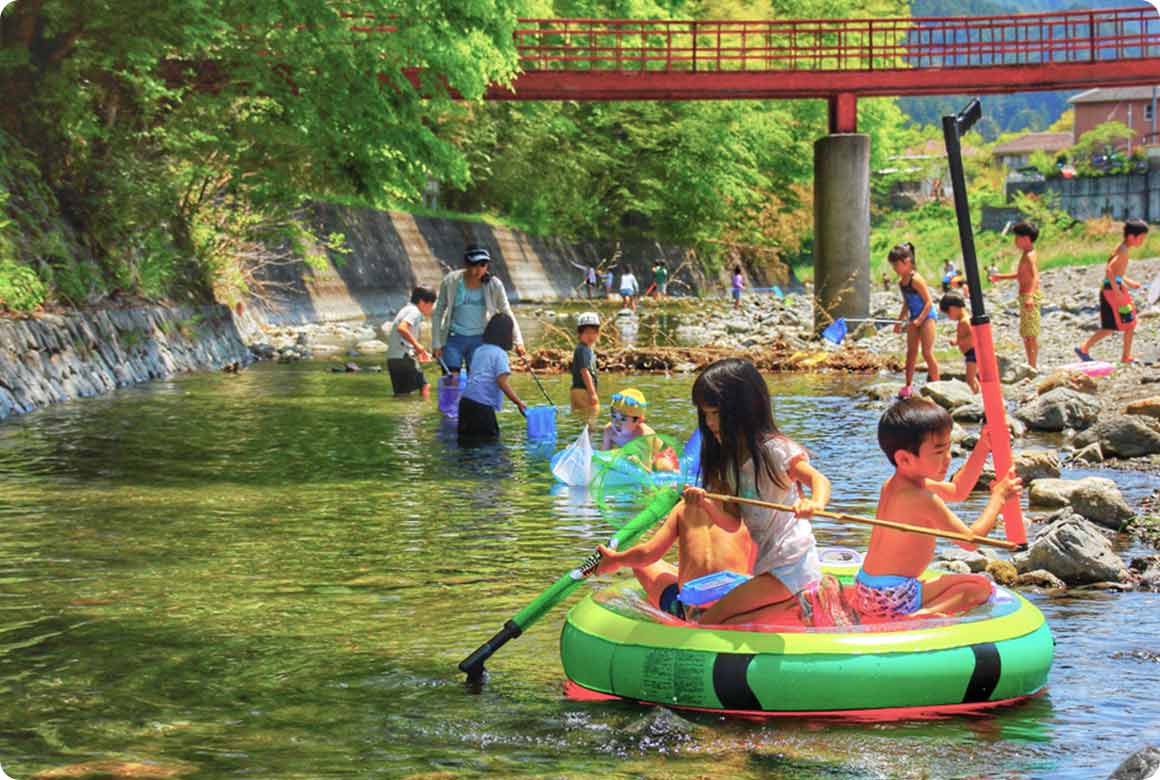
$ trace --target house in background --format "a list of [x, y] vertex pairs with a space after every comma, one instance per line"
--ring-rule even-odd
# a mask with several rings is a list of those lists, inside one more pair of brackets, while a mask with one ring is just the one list
[[1032, 153], [1042, 151], [1054, 157], [1070, 148], [1074, 144], [1072, 132], [1031, 132], [995, 146], [992, 158], [1010, 171], [1017, 171], [1026, 166]]
[[[951, 201], [953, 197], [944, 141], [931, 139], [920, 146], [908, 148], [900, 155], [889, 158], [890, 166], [873, 172], [877, 176], [895, 175], [890, 191], [891, 208], [905, 210], [929, 201]], [[977, 148], [964, 144], [961, 150], [964, 157], [970, 157], [979, 153]]]
[[1088, 90], [1072, 97], [1067, 101], [1074, 107], [1075, 115], [1072, 140], [1077, 141], [1086, 132], [1106, 122], [1117, 121], [1136, 131], [1131, 143], [1132, 150], [1138, 147], [1159, 144], [1160, 140], [1155, 134], [1160, 130], [1153, 114], [1154, 86], [1099, 89]]

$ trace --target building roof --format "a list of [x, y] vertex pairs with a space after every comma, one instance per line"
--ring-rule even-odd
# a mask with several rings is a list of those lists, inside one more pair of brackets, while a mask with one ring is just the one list
[[995, 146], [993, 151], [994, 155], [1019, 155], [1037, 151], [1056, 152], [1069, 148], [1073, 143], [1072, 132], [1031, 132]]
[[1151, 100], [1153, 87], [1149, 86], [1141, 87], [1105, 88], [1096, 88], [1085, 91], [1068, 99], [1070, 104], [1089, 103], [1119, 102], [1129, 100]]

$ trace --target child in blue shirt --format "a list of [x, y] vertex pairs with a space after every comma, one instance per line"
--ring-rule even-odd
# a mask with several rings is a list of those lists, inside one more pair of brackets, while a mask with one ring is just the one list
[[460, 442], [498, 439], [500, 433], [496, 413], [502, 409], [503, 394], [507, 396], [519, 409], [522, 414], [526, 414], [526, 405], [513, 390], [509, 382], [511, 372], [508, 353], [514, 346], [514, 320], [506, 313], [497, 313], [488, 321], [482, 337], [482, 344], [475, 350], [471, 363], [471, 372], [459, 403], [458, 426], [458, 437]]

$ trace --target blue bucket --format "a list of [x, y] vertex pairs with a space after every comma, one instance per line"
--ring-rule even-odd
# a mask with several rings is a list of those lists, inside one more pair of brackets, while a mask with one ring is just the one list
[[438, 405], [441, 412], [448, 418], [457, 418], [459, 401], [462, 390], [462, 382], [455, 385], [448, 383], [452, 376], [441, 376], [438, 382]]
[[526, 408], [527, 438], [532, 439], [542, 440], [547, 439], [555, 439], [557, 435], [556, 424], [556, 407], [552, 405], [539, 405]]

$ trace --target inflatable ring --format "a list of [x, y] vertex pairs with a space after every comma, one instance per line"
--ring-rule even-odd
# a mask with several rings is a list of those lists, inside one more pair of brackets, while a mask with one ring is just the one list
[[[1053, 656], [1054, 640], [1041, 612], [1023, 597], [997, 586], [988, 603], [962, 616], [940, 619], [916, 619], [848, 628], [750, 627], [735, 629], [702, 628], [670, 618], [648, 606], [635, 579], [588, 596], [570, 611], [563, 627], [560, 645], [564, 672], [578, 695], [599, 694], [673, 707], [757, 715], [867, 715], [885, 717], [996, 706], [1036, 695], [1044, 689]], [[823, 563], [823, 570], [838, 577], [843, 586], [851, 586], [858, 565]]]

